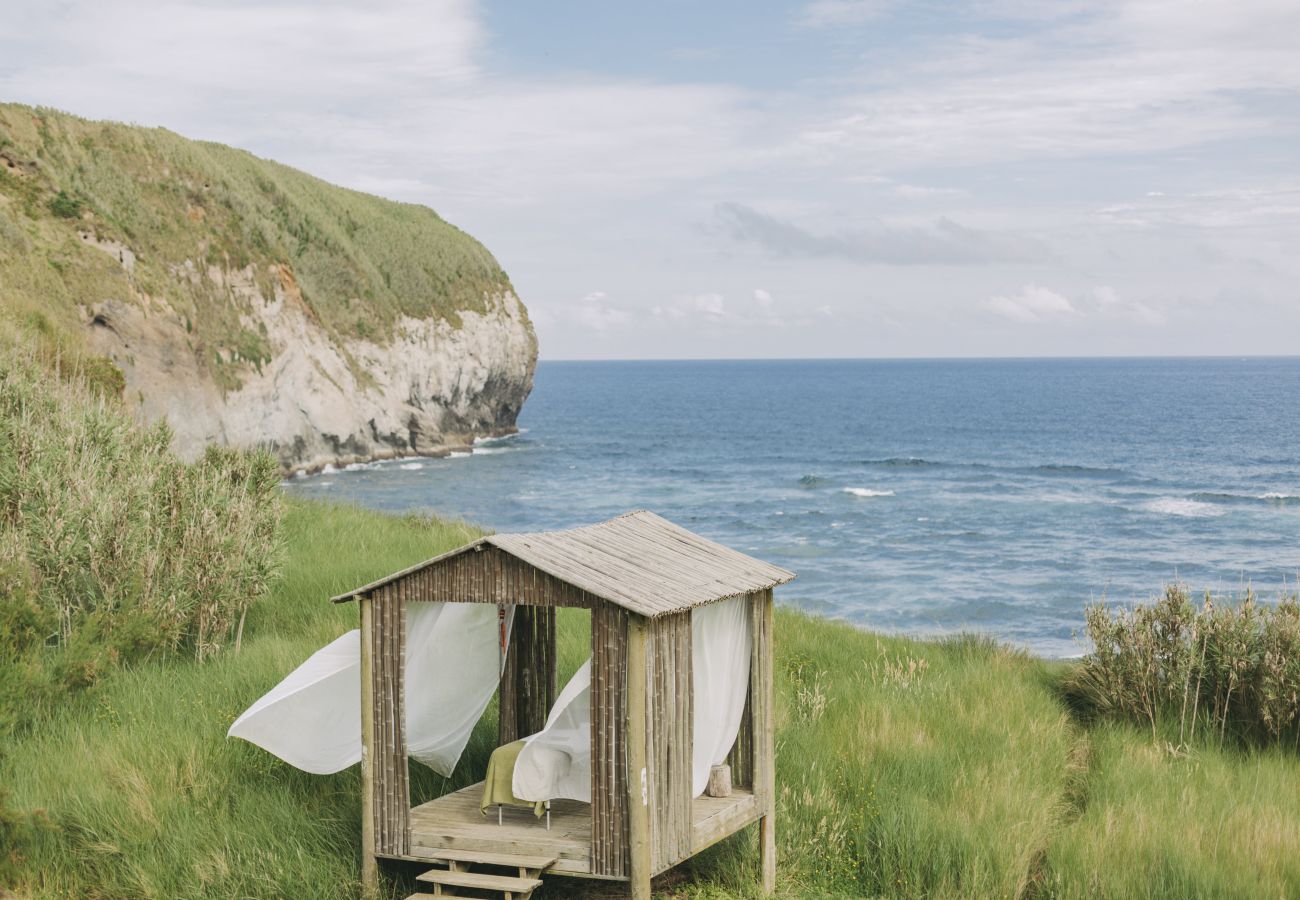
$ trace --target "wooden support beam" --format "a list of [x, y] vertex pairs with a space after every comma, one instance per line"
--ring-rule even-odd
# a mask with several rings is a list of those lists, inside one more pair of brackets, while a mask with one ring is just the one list
[[627, 627], [626, 703], [627, 713], [626, 742], [630, 894], [633, 900], [650, 900], [652, 871], [647, 759], [647, 687], [646, 683], [648, 630], [646, 618], [630, 614]]
[[754, 721], [756, 758], [754, 791], [765, 811], [759, 823], [760, 865], [760, 882], [763, 893], [770, 894], [775, 891], [776, 871], [775, 813], [776, 798], [775, 781], [773, 695], [773, 641], [774, 607], [772, 590], [768, 589], [758, 593], [754, 636], [757, 653], [753, 661], [756, 665], [751, 684], [757, 701], [754, 705]]
[[359, 599], [360, 626], [361, 730], [362, 753], [360, 762], [362, 817], [361, 867], [363, 891], [367, 897], [378, 897], [378, 869], [376, 857], [375, 816], [374, 700], [372, 673], [373, 662], [371, 650], [374, 636], [373, 603], [369, 596], [363, 594]]

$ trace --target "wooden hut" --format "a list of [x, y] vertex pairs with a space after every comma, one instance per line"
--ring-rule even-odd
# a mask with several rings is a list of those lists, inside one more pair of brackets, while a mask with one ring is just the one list
[[[333, 599], [359, 601], [362, 651], [363, 809], [363, 872], [367, 884], [376, 885], [379, 859], [445, 863], [452, 873], [476, 862], [519, 867], [520, 878], [531, 884], [543, 872], [630, 882], [631, 897], [649, 898], [651, 878], [754, 822], [759, 822], [762, 886], [770, 892], [775, 879], [772, 649], [773, 587], [791, 580], [794, 574], [705, 539], [646, 511], [635, 511], [598, 524], [564, 531], [491, 535]], [[403, 684], [405, 605], [436, 601], [513, 605], [513, 630], [498, 692], [501, 745], [541, 730], [556, 695], [556, 609], [573, 606], [591, 612], [591, 804], [557, 800], [550, 829], [534, 822], [500, 825], [479, 815], [477, 785], [411, 808], [404, 730], [405, 693], [419, 687]], [[729, 757], [733, 787], [728, 797], [692, 796], [692, 611], [703, 604], [747, 596], [752, 628], [748, 694], [739, 734]]]

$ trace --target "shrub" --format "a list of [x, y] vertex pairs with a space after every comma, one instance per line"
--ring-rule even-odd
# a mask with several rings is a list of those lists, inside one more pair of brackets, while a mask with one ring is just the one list
[[1300, 748], [1300, 603], [1295, 595], [1285, 596], [1274, 606], [1260, 605], [1250, 590], [1239, 604], [1218, 602], [1208, 592], [1199, 608], [1190, 601], [1184, 586], [1170, 585], [1156, 602], [1113, 611], [1100, 603], [1086, 609], [1086, 633], [1096, 647], [1066, 679], [1066, 692], [1079, 707], [1090, 713], [1141, 722], [1157, 736], [1162, 725], [1176, 726], [1180, 745], [1202, 736], [1220, 741], [1230, 738], [1252, 744], [1287, 742]]
[[0, 732], [19, 725], [63, 692], [93, 683], [106, 668], [148, 655], [186, 652], [201, 660], [235, 639], [243, 611], [266, 592], [279, 556], [280, 499], [276, 463], [267, 455], [212, 448], [196, 464], [183, 464], [170, 450], [171, 434], [165, 425], [138, 428], [120, 405], [83, 377], [50, 377], [32, 354], [0, 354], [0, 592], [7, 598], [0, 613], [0, 684], [11, 708], [0, 708]]
[[70, 219], [80, 218], [82, 208], [82, 201], [70, 195], [64, 190], [60, 190], [55, 196], [51, 198], [48, 204], [49, 209], [56, 217]]

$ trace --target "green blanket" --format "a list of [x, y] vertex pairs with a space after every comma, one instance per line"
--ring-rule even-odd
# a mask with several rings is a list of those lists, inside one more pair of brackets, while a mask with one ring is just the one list
[[498, 748], [491, 754], [484, 783], [480, 810], [485, 815], [492, 806], [498, 804], [522, 807], [532, 806], [537, 817], [541, 817], [545, 809], [544, 801], [530, 802], [517, 799], [512, 792], [512, 784], [513, 774], [518, 755], [525, 745], [523, 739]]

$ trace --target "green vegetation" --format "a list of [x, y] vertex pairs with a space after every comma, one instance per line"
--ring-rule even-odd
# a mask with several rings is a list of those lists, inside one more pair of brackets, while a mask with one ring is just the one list
[[[787, 896], [972, 897], [1282, 896], [1300, 890], [1300, 806], [1294, 802], [1300, 761], [1282, 750], [1250, 751], [1207, 745], [1172, 752], [1143, 729], [1124, 724], [1080, 725], [1071, 715], [1058, 687], [1063, 668], [973, 637], [935, 642], [882, 637], [784, 609], [778, 612], [777, 683], [780, 885]], [[44, 808], [51, 825], [28, 836], [17, 889], [39, 896], [340, 896], [357, 890], [359, 823], [356, 770], [329, 777], [308, 776], [223, 733], [240, 711], [314, 650], [355, 624], [355, 609], [324, 602], [332, 594], [463, 542], [477, 533], [468, 526], [321, 504], [291, 503], [283, 521], [288, 550], [283, 576], [268, 599], [250, 608], [242, 648], [194, 665], [175, 658], [131, 667], [48, 715], [13, 747], [5, 772], [17, 808]], [[703, 854], [669, 877], [665, 886], [686, 897], [752, 896], [756, 857], [753, 835], [742, 835]], [[477, 780], [493, 744], [495, 713], [489, 709], [455, 776], [446, 782], [416, 766], [416, 800]], [[572, 671], [588, 651], [584, 617], [567, 611], [561, 622], [563, 671]], [[553, 878], [548, 896], [568, 896], [579, 884]]]
[[79, 377], [53, 381], [32, 356], [0, 354], [0, 597], [0, 736], [23, 724], [69, 690], [88, 686], [116, 663], [181, 652], [201, 660], [237, 636], [236, 627], [251, 604], [266, 593], [278, 557], [277, 536], [280, 507], [277, 466], [268, 456], [211, 448], [197, 465], [184, 465], [168, 450], [171, 437], [165, 425], [139, 430], [118, 403], [101, 397]]
[[[265, 459], [218, 452], [188, 468], [168, 456], [164, 431], [130, 429], [117, 405], [74, 377], [51, 382], [32, 358], [0, 366], [0, 710], [8, 719], [0, 750], [0, 884], [25, 897], [225, 897], [356, 896], [359, 891], [359, 779], [355, 769], [327, 777], [307, 775], [224, 733], [239, 713], [312, 652], [355, 624], [355, 606], [329, 604], [326, 597], [463, 543], [480, 533], [472, 526], [417, 517], [396, 518], [345, 506], [280, 501]], [[779, 886], [788, 897], [1274, 897], [1300, 895], [1300, 762], [1288, 736], [1263, 718], [1259, 690], [1275, 670], [1262, 660], [1282, 646], [1295, 606], [1192, 609], [1174, 590], [1157, 605], [1119, 615], [1088, 613], [1105, 650], [1083, 664], [1047, 663], [979, 637], [924, 641], [880, 636], [785, 609], [777, 610], [776, 650]], [[753, 829], [714, 847], [665, 876], [658, 887], [679, 897], [756, 897], [757, 849]], [[479, 780], [495, 740], [495, 710], [489, 708], [450, 780], [413, 766], [415, 801]], [[565, 609], [560, 618], [561, 676], [568, 677], [589, 651], [586, 613]], [[1205, 726], [1181, 730], [1181, 699], [1194, 657]], [[552, 878], [545, 896], [604, 895], [605, 888]], [[390, 896], [407, 896], [410, 873], [395, 872]]]
[[1300, 603], [1295, 595], [1282, 596], [1275, 605], [1260, 605], [1249, 590], [1242, 603], [1218, 602], [1207, 592], [1199, 609], [1192, 604], [1184, 587], [1171, 584], [1157, 602], [1116, 611], [1099, 604], [1086, 610], [1087, 632], [1096, 649], [1066, 679], [1067, 693], [1084, 712], [1145, 723], [1157, 740], [1163, 736], [1181, 746], [1194, 739], [1257, 745], [1283, 744], [1300, 750]]
[[460, 312], [483, 310], [488, 296], [509, 288], [507, 277], [487, 249], [425, 207], [394, 202], [333, 186], [296, 170], [223, 145], [188, 140], [165, 130], [89, 121], [48, 109], [0, 103], [0, 322], [22, 323], [34, 313], [44, 318], [45, 329], [23, 328], [24, 343], [39, 342], [64, 359], [81, 353], [89, 305], [105, 300], [164, 303], [191, 328], [217, 383], [237, 386], [241, 372], [270, 358], [246, 326], [250, 292], [231, 288], [243, 283], [271, 301], [278, 290], [301, 298], [312, 317], [336, 338], [362, 337], [386, 342], [398, 317], [441, 318], [458, 325]]

